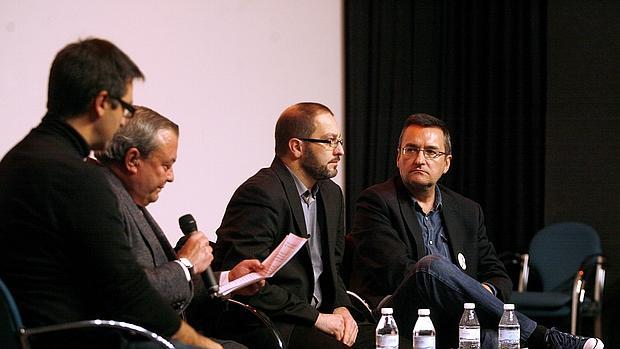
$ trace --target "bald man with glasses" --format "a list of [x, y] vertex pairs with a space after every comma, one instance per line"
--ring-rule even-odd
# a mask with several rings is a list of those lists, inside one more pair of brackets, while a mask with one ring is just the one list
[[275, 132], [275, 157], [269, 168], [263, 168], [238, 188], [229, 203], [221, 225], [217, 231], [218, 239], [214, 252], [216, 269], [225, 270], [242, 260], [250, 258], [265, 259], [289, 233], [308, 238], [307, 244], [256, 294], [244, 300], [269, 316], [277, 327], [289, 348], [338, 349], [345, 347], [374, 348], [374, 326], [357, 325], [349, 310], [351, 306], [339, 269], [344, 250], [344, 227], [343, 196], [340, 187], [331, 180], [337, 173], [340, 160], [344, 153], [340, 131], [333, 114], [326, 106], [316, 103], [299, 103], [287, 108], [278, 119]]

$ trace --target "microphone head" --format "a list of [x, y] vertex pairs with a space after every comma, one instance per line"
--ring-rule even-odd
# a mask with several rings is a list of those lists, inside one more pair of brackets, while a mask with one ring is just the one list
[[192, 233], [193, 232], [198, 230], [196, 221], [195, 221], [194, 217], [190, 214], [185, 214], [179, 218], [179, 224], [180, 228], [184, 235], [188, 235]]

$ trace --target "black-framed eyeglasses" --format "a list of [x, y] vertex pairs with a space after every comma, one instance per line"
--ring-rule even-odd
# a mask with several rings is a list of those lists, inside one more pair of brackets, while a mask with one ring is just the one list
[[330, 148], [335, 149], [339, 145], [343, 146], [345, 141], [341, 138], [337, 139], [325, 139], [305, 138], [299, 138], [300, 140], [313, 143], [320, 143], [327, 144]]
[[123, 115], [125, 118], [129, 118], [133, 117], [134, 113], [136, 112], [136, 108], [132, 105], [122, 100], [121, 98], [117, 97], [110, 97], [113, 99], [117, 100], [121, 105], [123, 109]]
[[416, 156], [421, 150], [426, 160], [427, 159], [436, 159], [443, 155], [449, 155], [445, 152], [442, 152], [435, 149], [430, 149], [422, 148], [411, 146], [406, 146], [398, 149], [403, 156], [409, 157]]

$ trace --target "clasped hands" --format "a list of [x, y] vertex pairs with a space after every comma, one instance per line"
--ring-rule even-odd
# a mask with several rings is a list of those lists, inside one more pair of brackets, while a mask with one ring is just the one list
[[355, 343], [358, 332], [358, 327], [356, 322], [346, 307], [338, 307], [330, 314], [320, 313], [315, 323], [315, 327], [323, 332], [333, 336], [339, 341], [350, 347]]

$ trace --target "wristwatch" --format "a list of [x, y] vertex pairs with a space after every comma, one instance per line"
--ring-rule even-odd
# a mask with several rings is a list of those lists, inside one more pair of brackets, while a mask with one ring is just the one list
[[178, 259], [182, 265], [183, 264], [186, 267], [190, 274], [194, 274], [193, 273], [194, 266], [191, 261], [187, 258], [186, 258], [183, 257]]

